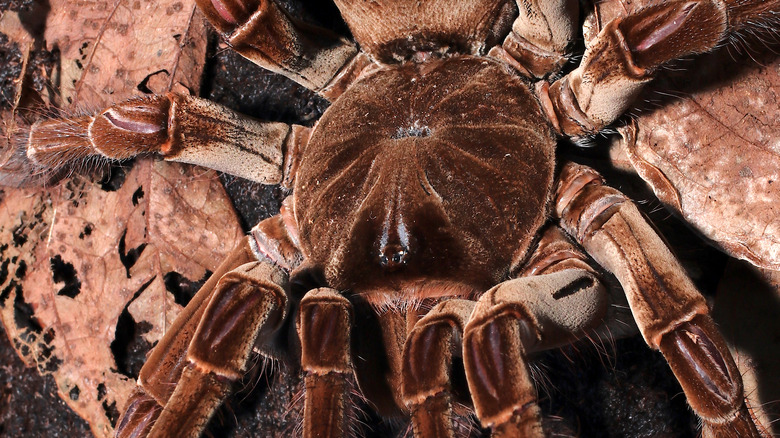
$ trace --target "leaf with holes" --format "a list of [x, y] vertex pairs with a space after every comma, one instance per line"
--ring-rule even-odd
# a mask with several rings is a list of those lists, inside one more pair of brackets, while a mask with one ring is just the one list
[[62, 57], [62, 87], [60, 91], [64, 102], [88, 107], [101, 106], [110, 95], [112, 101], [132, 93], [149, 90], [164, 92], [178, 82], [191, 91], [197, 92], [205, 48], [205, 29], [203, 21], [192, 0], [166, 0], [162, 1], [140, 0], [51, 0], [44, 39], [50, 47], [58, 47]]
[[[201, 280], [209, 274], [243, 234], [216, 173], [193, 167], [141, 160], [129, 170], [114, 170], [112, 177], [98, 183], [76, 176], [46, 190], [34, 189], [0, 191], [0, 316], [15, 347], [28, 364], [36, 364], [40, 372], [53, 374], [62, 398], [89, 423], [95, 436], [111, 436], [114, 422], [135, 382], [129, 377], [137, 368], [126, 352], [157, 342]], [[159, 92], [171, 88], [197, 91], [205, 53], [205, 30], [192, 1], [69, 2], [53, 1], [46, 23], [45, 42], [61, 50], [63, 102], [77, 102], [69, 108], [95, 107], [151, 89]], [[0, 24], [8, 23], [6, 14]]]
[[123, 361], [125, 345], [114, 334], [140, 333], [143, 337], [135, 342], [155, 343], [178, 313], [188, 297], [177, 297], [180, 282], [203, 279], [232, 247], [242, 233], [219, 181], [214, 174], [189, 166], [171, 166], [164, 163], [145, 163], [132, 167], [117, 190], [77, 176], [40, 197], [5, 196], [2, 206], [3, 216], [14, 219], [1, 226], [3, 268], [7, 273], [0, 302], [6, 327], [20, 353], [38, 366], [40, 372], [53, 372], [61, 393], [75, 410], [90, 422], [96, 435], [105, 436], [111, 433], [111, 425], [134, 385], [128, 363]]

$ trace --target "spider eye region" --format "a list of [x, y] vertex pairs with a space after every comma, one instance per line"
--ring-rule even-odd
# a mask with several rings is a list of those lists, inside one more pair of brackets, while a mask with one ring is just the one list
[[379, 263], [386, 273], [400, 270], [409, 262], [413, 252], [410, 248], [413, 246], [415, 239], [408, 230], [403, 215], [404, 206], [399, 208], [398, 202], [393, 202], [395, 208], [388, 209], [383, 222], [378, 244], [379, 248], [378, 257]]
[[413, 137], [421, 138], [428, 137], [432, 135], [432, 131], [428, 126], [422, 125], [419, 121], [415, 121], [415, 122], [406, 126], [402, 126], [397, 129], [391, 138], [396, 140], [406, 138], [415, 138]]
[[406, 248], [399, 245], [390, 245], [382, 248], [379, 257], [380, 263], [386, 271], [391, 271], [399, 269], [407, 263], [409, 252]]

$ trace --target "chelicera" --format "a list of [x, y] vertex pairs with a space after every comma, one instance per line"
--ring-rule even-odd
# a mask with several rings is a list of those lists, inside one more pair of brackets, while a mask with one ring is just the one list
[[[666, 246], [628, 198], [605, 184], [592, 168], [555, 161], [556, 139], [596, 134], [620, 116], [661, 65], [679, 57], [711, 50], [731, 33], [780, 9], [780, 1], [667, 1], [610, 21], [590, 44], [578, 68], [556, 79], [577, 31], [577, 1], [565, 0], [513, 1], [447, 0], [378, 2], [335, 0], [359, 46], [324, 30], [292, 20], [270, 0], [198, 0], [201, 10], [235, 50], [261, 66], [285, 75], [333, 101], [314, 128], [252, 120], [205, 100], [170, 93], [119, 103], [94, 116], [39, 122], [31, 128], [25, 159], [39, 167], [97, 155], [119, 160], [143, 153], [159, 153], [165, 159], [199, 164], [262, 183], [282, 183], [293, 191], [280, 214], [259, 223], [194, 298], [148, 359], [119, 425], [117, 436], [196, 436], [248, 366], [253, 349], [270, 352], [290, 320], [298, 333], [289, 344], [298, 352], [306, 383], [303, 436], [346, 436], [350, 427], [347, 414], [350, 393], [355, 386], [385, 416], [410, 416], [415, 437], [456, 435], [456, 417], [472, 411], [495, 436], [542, 436], [542, 424], [525, 358], [533, 352], [564, 345], [584, 336], [614, 330], [610, 296], [586, 255], [617, 276], [644, 340], [665, 355], [708, 436], [766, 436], [766, 430], [754, 420], [744, 398], [740, 376], [703, 299]], [[379, 329], [372, 332], [354, 324], [356, 312], [366, 313]], [[453, 362], [464, 369], [465, 387], [452, 382]]]

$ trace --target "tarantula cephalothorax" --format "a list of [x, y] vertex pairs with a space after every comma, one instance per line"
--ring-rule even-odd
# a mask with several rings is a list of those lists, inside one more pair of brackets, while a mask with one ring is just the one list
[[[349, 397], [354, 384], [385, 415], [411, 415], [415, 437], [452, 436], [463, 402], [495, 436], [539, 436], [543, 433], [535, 391], [524, 360], [529, 353], [565, 344], [589, 334], [613, 330], [609, 296], [573, 239], [619, 280], [643, 338], [666, 357], [707, 434], [721, 436], [766, 436], [766, 430], [752, 418], [733, 359], [709, 316], [706, 303], [656, 233], [625, 195], [602, 184], [599, 174], [588, 168], [554, 160], [556, 137], [594, 134], [623, 114], [660, 65], [675, 58], [712, 49], [729, 34], [780, 10], [780, 0], [716, 0], [664, 1], [608, 23], [591, 42], [579, 67], [556, 80], [546, 81], [566, 63], [566, 50], [576, 34], [577, 0], [493, 1], [401, 0], [382, 2], [335, 0], [360, 47], [311, 25], [295, 22], [270, 0], [198, 0], [199, 7], [235, 50], [261, 66], [285, 75], [333, 101], [314, 128], [251, 120], [199, 98], [170, 94], [118, 103], [95, 116], [39, 122], [31, 128], [25, 159], [42, 167], [95, 155], [118, 159], [153, 151], [166, 159], [199, 164], [263, 183], [282, 183], [294, 191], [280, 214], [260, 223], [197, 294], [147, 360], [118, 428], [118, 436], [197, 436], [246, 367], [253, 350], [271, 351], [286, 320], [295, 318], [298, 348], [306, 385], [303, 435], [339, 437], [349, 432]], [[379, 332], [353, 325], [354, 311], [369, 312]], [[452, 381], [454, 362], [463, 362], [467, 392]], [[316, 278], [320, 287], [295, 296], [303, 278]]]

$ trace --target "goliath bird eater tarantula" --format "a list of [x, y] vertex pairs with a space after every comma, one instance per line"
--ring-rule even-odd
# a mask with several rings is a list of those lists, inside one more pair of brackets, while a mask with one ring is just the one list
[[[354, 37], [355, 43], [291, 18], [271, 0], [197, 0], [198, 6], [232, 49], [264, 68], [282, 74], [333, 102], [314, 127], [255, 121], [203, 99], [171, 93], [117, 103], [96, 115], [38, 122], [31, 127], [24, 160], [42, 168], [94, 156], [119, 160], [154, 152], [165, 159], [202, 165], [264, 184], [280, 184], [292, 190], [279, 215], [260, 222], [196, 295], [151, 354], [141, 372], [137, 390], [127, 404], [117, 430], [118, 437], [198, 436], [248, 365], [253, 350], [272, 352], [280, 341], [294, 351], [305, 374], [303, 433], [305, 437], [340, 437], [350, 433], [350, 397], [355, 387], [383, 416], [409, 416], [416, 437], [445, 437], [457, 434], [457, 417], [472, 413], [497, 437], [543, 436], [542, 423], [526, 361], [529, 354], [616, 330], [609, 293], [589, 263], [588, 255], [617, 278], [646, 344], [663, 352], [708, 436], [767, 437], [747, 406], [739, 373], [702, 297], [658, 235], [626, 196], [605, 184], [593, 169], [555, 160], [557, 139], [593, 136], [621, 116], [662, 65], [678, 58], [711, 50], [737, 31], [780, 11], [780, 0], [672, 0], [659, 2], [606, 24], [589, 44], [577, 68], [560, 75], [578, 31], [578, 0], [396, 0], [390, 1], [334, 0]], [[354, 324], [358, 310], [377, 322], [370, 329]], [[298, 335], [284, 341], [288, 321], [293, 321]]]

